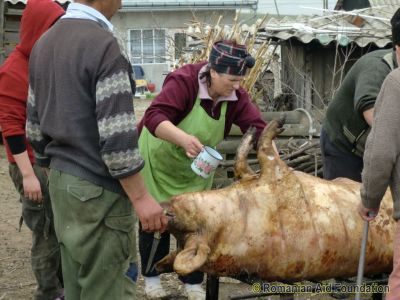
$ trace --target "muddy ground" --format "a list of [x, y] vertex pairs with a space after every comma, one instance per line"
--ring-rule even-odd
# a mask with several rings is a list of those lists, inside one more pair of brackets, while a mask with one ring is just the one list
[[[21, 232], [18, 232], [18, 223], [21, 209], [18, 196], [14, 189], [8, 174], [8, 163], [4, 151], [4, 147], [0, 144], [0, 300], [31, 300], [36, 286], [30, 265], [30, 251], [31, 241], [30, 232], [27, 227], [23, 226]], [[222, 278], [220, 285], [219, 299], [230, 299], [236, 296], [251, 293], [251, 286], [228, 278]], [[171, 294], [170, 299], [182, 300], [186, 298], [182, 285], [175, 274], [162, 274], [163, 285]], [[136, 100], [136, 113], [139, 119], [149, 103], [149, 100]], [[319, 294], [317, 295], [297, 295], [294, 299], [335, 299], [327, 295]], [[138, 284], [138, 295], [137, 299], [146, 299], [143, 293], [143, 279], [139, 277]], [[279, 296], [270, 296], [257, 299], [279, 300]], [[363, 299], [372, 299], [367, 294]], [[355, 299], [352, 295], [349, 299]]]

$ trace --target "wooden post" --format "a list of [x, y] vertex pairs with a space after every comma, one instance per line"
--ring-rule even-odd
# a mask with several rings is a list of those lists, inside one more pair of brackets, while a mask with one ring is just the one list
[[307, 110], [311, 110], [312, 106], [314, 103], [313, 95], [314, 96], [313, 90], [314, 86], [313, 84], [312, 67], [313, 62], [312, 55], [309, 50], [305, 50], [305, 69], [304, 80], [305, 78], [304, 85], [304, 94], [303, 107]]

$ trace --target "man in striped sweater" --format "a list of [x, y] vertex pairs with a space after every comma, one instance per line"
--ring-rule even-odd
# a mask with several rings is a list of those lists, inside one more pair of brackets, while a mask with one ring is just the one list
[[135, 260], [134, 208], [145, 231], [164, 231], [167, 221], [161, 207], [148, 193], [139, 172], [145, 166], [138, 150], [138, 137], [133, 108], [133, 89], [132, 69], [129, 62], [124, 56], [112, 32], [113, 26], [109, 21], [121, 5], [121, 0], [77, 0], [69, 6], [65, 16], [36, 43], [31, 55], [30, 66], [27, 135], [35, 151], [38, 164], [50, 168], [49, 185], [55, 220], [55, 228], [60, 245], [65, 285], [65, 295], [67, 299], [131, 299], [135, 292], [135, 285], [125, 274], [129, 262]]

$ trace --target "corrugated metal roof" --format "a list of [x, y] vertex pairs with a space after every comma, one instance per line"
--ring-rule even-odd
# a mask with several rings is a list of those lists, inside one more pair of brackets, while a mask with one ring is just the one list
[[399, 6], [400, 5], [400, 1], [398, 0], [369, 0], [370, 4], [374, 7], [374, 6], [383, 5], [395, 5]]
[[[223, 0], [195, 1], [176, 1], [170, 0], [164, 1], [160, 0], [156, 1], [146, 1], [122, 0], [122, 6], [121, 11], [133, 11], [150, 10], [190, 10], [213, 9], [225, 9], [229, 8], [234, 9], [246, 8], [255, 10], [257, 7], [257, 0], [242, 0], [238, 1], [232, 0]], [[7, 2], [14, 4], [21, 3], [26, 4], [28, 0], [4, 0]], [[54, 0], [60, 3], [73, 2], [73, 0]]]
[[233, 0], [220, 0], [198, 1], [176, 1], [170, 0], [164, 1], [160, 0], [156, 1], [146, 1], [122, 0], [122, 7], [120, 11], [135, 11], [150, 10], [154, 11], [163, 10], [201, 10], [208, 9], [206, 10], [225, 9], [229, 8], [232, 9], [237, 9], [244, 8], [256, 10], [257, 6], [257, 0], [241, 0], [237, 1]]
[[252, 5], [257, 4], [257, 0], [241, 0], [237, 1], [233, 0], [214, 0], [200, 1], [202, 0], [196, 1], [184, 1], [164, 0], [150, 1], [146, 1], [140, 0], [142, 1], [128, 0], [122, 0], [122, 6], [131, 4], [139, 6], [142, 5], [144, 6], [148, 4], [148, 3], [154, 6], [163, 6], [196, 5], [213, 5], [217, 4], [236, 5]]
[[286, 17], [279, 20], [272, 18], [268, 20], [264, 29], [266, 31], [260, 35], [270, 38], [272, 37], [284, 40], [292, 38], [297, 39], [306, 44], [314, 40], [326, 45], [332, 42], [336, 42], [344, 46], [352, 42], [356, 43], [359, 47], [364, 47], [369, 44], [372, 43], [381, 48], [391, 43], [391, 29], [390, 20], [394, 13], [400, 6], [400, 0], [371, 0], [372, 7], [347, 12], [343, 11], [331, 11], [325, 12], [323, 16], [298, 16], [295, 18], [290, 18]]

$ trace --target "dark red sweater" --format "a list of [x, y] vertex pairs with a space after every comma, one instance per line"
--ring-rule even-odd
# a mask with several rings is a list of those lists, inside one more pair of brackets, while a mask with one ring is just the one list
[[29, 0], [23, 13], [21, 22], [20, 33], [20, 42], [0, 68], [0, 124], [2, 131], [3, 138], [7, 153], [8, 160], [15, 163], [6, 139], [12, 136], [21, 136], [25, 143], [31, 162], [34, 163], [34, 157], [31, 148], [26, 141], [25, 134], [26, 112], [26, 104], [28, 92], [28, 62], [31, 51], [35, 43], [39, 38], [58, 18], [64, 14], [64, 10], [57, 4], [50, 0]]
[[[202, 63], [186, 65], [169, 74], [165, 80], [161, 91], [153, 101], [146, 111], [144, 116], [138, 125], [139, 133], [144, 125], [153, 134], [158, 125], [163, 121], [168, 120], [176, 125], [180, 123], [192, 109], [198, 94], [199, 87], [198, 78], [198, 74], [200, 70], [206, 63]], [[257, 140], [266, 124], [256, 106], [250, 102], [249, 95], [243, 88], [239, 88], [236, 92], [238, 101], [228, 101], [227, 107], [224, 137], [228, 135], [233, 123], [238, 125], [244, 134], [251, 125], [257, 128]], [[209, 99], [205, 99], [201, 101], [201, 105], [208, 114], [215, 119], [219, 119], [222, 101], [213, 108], [213, 101]]]

